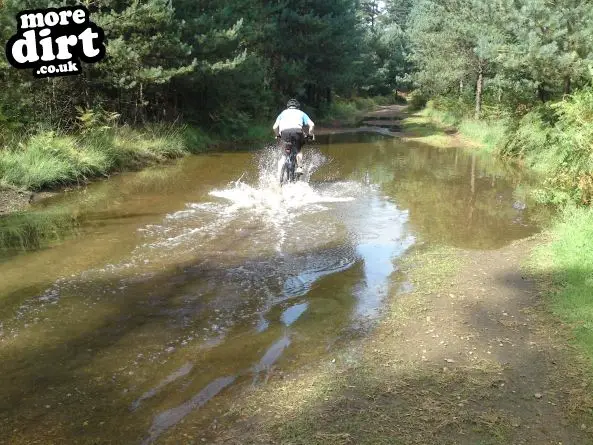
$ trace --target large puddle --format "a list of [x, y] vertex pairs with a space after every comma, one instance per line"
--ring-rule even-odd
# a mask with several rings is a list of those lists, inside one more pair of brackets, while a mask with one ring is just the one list
[[167, 167], [124, 175], [42, 203], [38, 211], [71, 217], [78, 222], [67, 237], [47, 248], [17, 255], [7, 253], [0, 264], [0, 423], [0, 442], [13, 444], [114, 443], [183, 443], [186, 432], [199, 439], [197, 426], [209, 421], [210, 409], [234, 387], [264, 385], [273, 370], [288, 369], [324, 357], [336, 341], [347, 334], [369, 328], [379, 315], [386, 297], [395, 294], [403, 281], [396, 273], [399, 258], [418, 241], [468, 248], [496, 248], [535, 232], [544, 213], [521, 198], [527, 180], [518, 172], [459, 150], [441, 150], [372, 135], [347, 134], [323, 137], [318, 145], [306, 147], [307, 181], [280, 188], [276, 181], [277, 152], [269, 148], [249, 152], [217, 153], [191, 157]]

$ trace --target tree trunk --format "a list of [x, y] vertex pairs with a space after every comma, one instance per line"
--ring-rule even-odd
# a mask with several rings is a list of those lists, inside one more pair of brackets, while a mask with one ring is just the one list
[[545, 103], [546, 101], [545, 90], [543, 86], [544, 85], [539, 85], [538, 88], [538, 96], [542, 103]]
[[481, 115], [482, 104], [483, 82], [483, 68], [481, 64], [480, 64], [478, 73], [478, 77], [476, 87], [475, 119], [480, 119]]
[[565, 76], [564, 83], [564, 93], [565, 95], [569, 95], [571, 92], [571, 80], [570, 76]]

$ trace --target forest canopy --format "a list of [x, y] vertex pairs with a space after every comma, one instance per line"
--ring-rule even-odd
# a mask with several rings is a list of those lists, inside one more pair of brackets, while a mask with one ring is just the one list
[[[4, 131], [42, 127], [74, 128], [81, 110], [104, 110], [117, 113], [125, 123], [178, 122], [245, 128], [249, 121], [272, 116], [290, 96], [298, 97], [308, 109], [322, 111], [336, 97], [390, 95], [398, 91], [416, 90], [426, 97], [442, 96], [456, 98], [479, 119], [485, 104], [508, 110], [527, 109], [590, 85], [593, 56], [593, 3], [576, 0], [547, 1], [543, 0], [386, 0], [284, 0], [275, 2], [236, 0], [97, 0], [80, 2], [89, 9], [93, 21], [105, 30], [107, 55], [100, 63], [84, 65], [84, 75], [38, 80], [27, 70], [14, 69], [5, 59], [0, 62], [0, 74], [4, 87], [0, 93], [0, 123]], [[16, 30], [16, 13], [26, 9], [56, 7], [71, 3], [48, 0], [5, 0], [0, 13], [0, 33], [5, 43]]]

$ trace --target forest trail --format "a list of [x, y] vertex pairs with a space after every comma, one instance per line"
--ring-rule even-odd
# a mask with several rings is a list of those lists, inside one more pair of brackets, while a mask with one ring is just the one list
[[[536, 235], [495, 250], [471, 250], [422, 245], [409, 255], [401, 267], [411, 285], [407, 292], [393, 295], [381, 324], [370, 335], [358, 340], [346, 339], [336, 346], [326, 362], [312, 365], [292, 373], [272, 375], [267, 386], [237, 397], [233, 406], [223, 417], [212, 440], [220, 444], [534, 444], [593, 444], [593, 399], [588, 365], [570, 344], [569, 328], [549, 314], [542, 294], [546, 291], [545, 277], [531, 276], [524, 264], [533, 248], [546, 241], [544, 235]], [[387, 119], [402, 116], [400, 107], [386, 107], [367, 117]]]

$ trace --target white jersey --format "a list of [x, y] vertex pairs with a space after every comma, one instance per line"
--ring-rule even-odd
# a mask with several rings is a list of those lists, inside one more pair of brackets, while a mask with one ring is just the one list
[[290, 129], [298, 129], [302, 130], [303, 126], [307, 126], [311, 127], [314, 125], [312, 120], [308, 116], [307, 114], [295, 108], [290, 108], [283, 111], [277, 118], [273, 128], [278, 130], [280, 133], [285, 130]]

